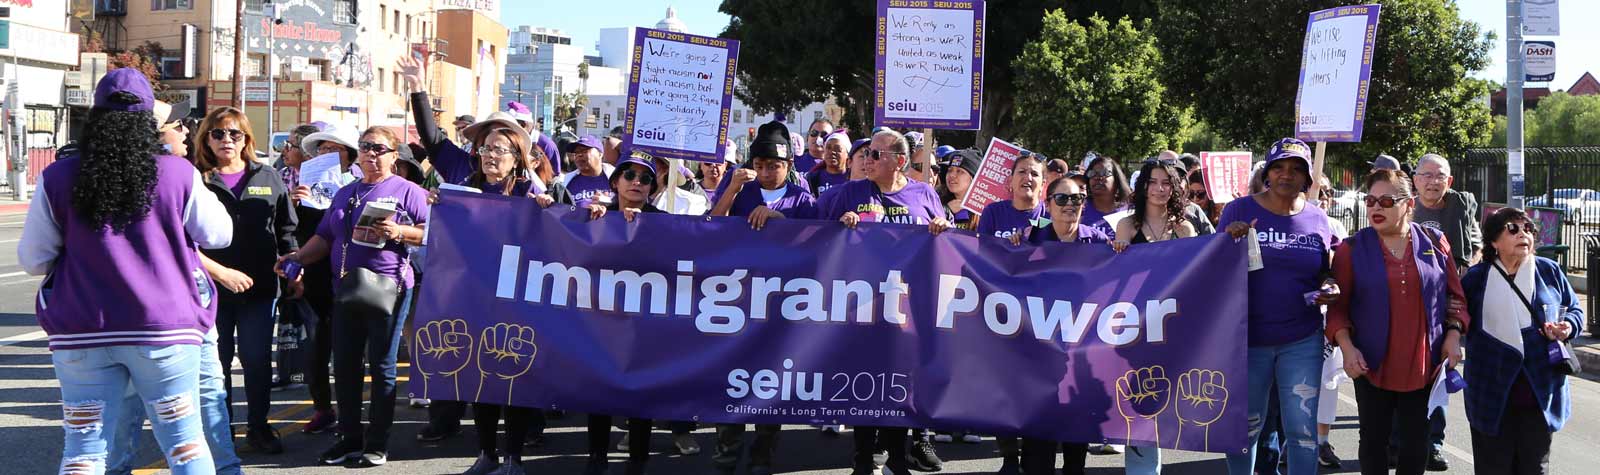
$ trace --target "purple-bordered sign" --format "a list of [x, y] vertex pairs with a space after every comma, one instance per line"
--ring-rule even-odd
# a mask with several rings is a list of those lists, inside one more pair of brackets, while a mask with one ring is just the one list
[[914, 0], [879, 0], [877, 7], [874, 119], [878, 126], [950, 129], [978, 129], [981, 115], [984, 59], [983, 55], [985, 2], [981, 0], [950, 1]]
[[1330, 142], [1361, 142], [1370, 82], [1372, 61], [1381, 7], [1374, 4], [1339, 7], [1311, 13], [1308, 20], [1296, 107], [1296, 138], [1307, 141]]
[[647, 152], [658, 157], [711, 162], [721, 161], [725, 153], [737, 67], [739, 41], [637, 27], [634, 40], [623, 145], [626, 149]]

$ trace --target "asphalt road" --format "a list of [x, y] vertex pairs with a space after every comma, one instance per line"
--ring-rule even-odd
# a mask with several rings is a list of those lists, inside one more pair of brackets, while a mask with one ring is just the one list
[[[0, 442], [0, 458], [5, 465], [3, 473], [31, 474], [56, 472], [63, 439], [58, 391], [45, 342], [33, 316], [33, 294], [40, 279], [23, 275], [15, 259], [22, 218], [20, 214], [0, 215]], [[308, 435], [297, 431], [312, 413], [305, 390], [274, 393], [272, 421], [284, 436], [287, 452], [281, 455], [241, 453], [248, 473], [338, 474], [351, 469], [316, 465], [316, 456], [334, 442], [332, 434]], [[403, 406], [398, 411], [389, 465], [366, 471], [402, 474], [457, 474], [471, 465], [476, 449], [470, 419], [462, 435], [436, 444], [421, 444], [412, 437], [424, 425], [425, 411]], [[1551, 461], [1554, 474], [1591, 474], [1600, 461], [1600, 381], [1575, 378], [1572, 393], [1576, 416], [1556, 437]], [[789, 426], [781, 435], [777, 469], [786, 474], [844, 474], [852, 448], [850, 436], [830, 437], [806, 426]], [[574, 415], [552, 422], [547, 447], [527, 449], [530, 473], [579, 474], [584, 459], [582, 417]], [[694, 433], [705, 451], [692, 457], [665, 453], [672, 444], [669, 433], [658, 431], [652, 441], [657, 453], [650, 465], [653, 474], [711, 474], [710, 453], [714, 438], [712, 430], [704, 427]], [[947, 461], [943, 473], [960, 474], [994, 473], [1001, 464], [994, 440], [986, 439], [982, 444], [940, 444], [939, 453]], [[1450, 474], [1472, 474], [1470, 436], [1459, 395], [1452, 400], [1447, 439]], [[1330, 439], [1347, 460], [1342, 467], [1324, 473], [1357, 473], [1356, 455], [1357, 441], [1353, 394], [1347, 386], [1341, 396], [1341, 415]], [[1169, 451], [1165, 455], [1167, 475], [1226, 473], [1220, 456]], [[166, 472], [147, 434], [146, 450], [137, 457], [143, 474]], [[1122, 473], [1122, 456], [1090, 456], [1093, 474]], [[613, 452], [613, 471], [621, 474], [622, 453]], [[235, 387], [242, 386], [242, 375], [234, 368]], [[243, 415], [245, 401], [237, 401], [236, 413]]]

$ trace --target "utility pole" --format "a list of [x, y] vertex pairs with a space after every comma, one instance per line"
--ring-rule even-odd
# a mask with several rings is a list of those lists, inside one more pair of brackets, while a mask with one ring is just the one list
[[233, 71], [233, 106], [242, 112], [245, 107], [244, 91], [245, 83], [243, 72], [243, 64], [245, 48], [243, 31], [244, 31], [245, 0], [236, 0], [236, 23], [234, 32]]
[[280, 22], [277, 15], [275, 4], [269, 1], [263, 4], [264, 13], [270, 21], [268, 25], [268, 47], [269, 55], [267, 60], [268, 78], [267, 119], [267, 128], [266, 133], [269, 138], [277, 129], [275, 121], [275, 108], [277, 72], [275, 57], [275, 35], [276, 27]]
[[1506, 53], [1507, 73], [1506, 84], [1507, 144], [1507, 170], [1508, 174], [1507, 205], [1514, 208], [1524, 208], [1525, 178], [1524, 174], [1523, 93], [1525, 77], [1525, 48], [1523, 40], [1523, 0], [1506, 0], [1507, 30]]

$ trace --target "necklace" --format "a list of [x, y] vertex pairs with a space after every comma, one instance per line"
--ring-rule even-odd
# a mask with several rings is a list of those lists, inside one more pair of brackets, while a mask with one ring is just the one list
[[1398, 244], [1392, 244], [1387, 240], [1383, 240], [1383, 243], [1389, 253], [1396, 258], [1402, 258], [1405, 254], [1406, 246], [1409, 242], [1408, 236], [1402, 234]]

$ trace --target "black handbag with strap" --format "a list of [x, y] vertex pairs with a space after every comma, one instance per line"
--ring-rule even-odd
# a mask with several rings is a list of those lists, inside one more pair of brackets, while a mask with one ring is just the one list
[[[341, 248], [339, 279], [334, 295], [334, 304], [345, 312], [377, 318], [388, 316], [393, 312], [398, 301], [401, 291], [398, 281], [395, 277], [381, 274], [365, 267], [348, 268], [347, 253], [350, 239], [346, 239]], [[353, 197], [349, 216], [357, 216], [356, 207], [361, 201], [360, 197]], [[401, 273], [408, 266], [408, 262], [402, 262]], [[355, 221], [351, 219], [349, 225], [354, 229]]]
[[[1547, 355], [1550, 359], [1553, 371], [1561, 375], [1571, 376], [1581, 373], [1581, 366], [1568, 342], [1563, 340], [1552, 340], [1549, 346]], [[1530, 324], [1543, 335], [1542, 327], [1539, 323], [1542, 315], [1499, 264], [1495, 262], [1493, 266], [1504, 279], [1527, 309], [1530, 315]]]

